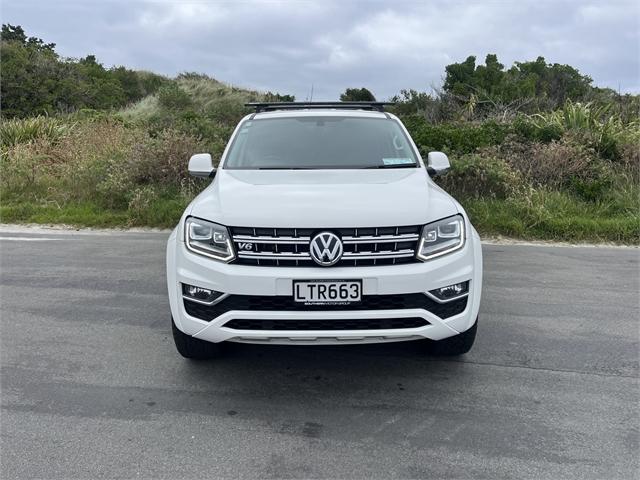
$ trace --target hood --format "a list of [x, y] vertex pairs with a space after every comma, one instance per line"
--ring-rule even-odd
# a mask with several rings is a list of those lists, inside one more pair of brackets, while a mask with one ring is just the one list
[[261, 227], [332, 228], [400, 226], [422, 224], [458, 213], [454, 200], [430, 180], [424, 168], [404, 169], [344, 170], [219, 170], [212, 184], [191, 203], [191, 215], [229, 226]]

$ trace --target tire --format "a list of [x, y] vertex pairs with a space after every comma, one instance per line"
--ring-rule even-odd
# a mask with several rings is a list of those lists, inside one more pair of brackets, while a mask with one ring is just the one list
[[195, 360], [206, 360], [218, 357], [222, 354], [222, 345], [198, 339], [184, 333], [177, 328], [172, 317], [172, 329], [174, 341], [177, 351], [185, 358]]
[[437, 341], [430, 342], [429, 347], [429, 353], [438, 356], [457, 356], [469, 352], [473, 345], [475, 340], [477, 329], [478, 320], [477, 318], [472, 327], [467, 330], [452, 337]]

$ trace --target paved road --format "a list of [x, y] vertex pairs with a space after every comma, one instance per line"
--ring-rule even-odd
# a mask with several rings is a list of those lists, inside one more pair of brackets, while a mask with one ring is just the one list
[[639, 251], [633, 249], [485, 246], [485, 290], [478, 341], [471, 353], [458, 361], [425, 357], [417, 343], [350, 347], [288, 347], [237, 345], [226, 359], [210, 363], [190, 363], [177, 356], [170, 337], [163, 268], [165, 233], [77, 234], [1, 233], [1, 398], [1, 478], [286, 478], [297, 477], [420, 478], [639, 478]]

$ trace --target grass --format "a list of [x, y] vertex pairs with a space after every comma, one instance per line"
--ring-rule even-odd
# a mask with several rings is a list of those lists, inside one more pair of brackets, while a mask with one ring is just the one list
[[46, 204], [40, 204], [33, 202], [4, 202], [0, 207], [0, 222], [5, 223], [65, 224], [81, 227], [103, 227], [107, 228], [124, 227], [136, 227], [140, 226], [151, 227], [172, 228], [176, 225], [188, 202], [180, 199], [158, 199], [143, 210], [132, 211], [128, 209], [108, 209], [94, 202], [70, 202], [64, 205]]
[[610, 242], [622, 244], [640, 244], [640, 216], [637, 211], [633, 214], [621, 212], [607, 214], [609, 208], [605, 205], [595, 206], [591, 203], [584, 202], [559, 192], [536, 193], [537, 198], [535, 203], [516, 199], [473, 199], [461, 201], [468, 213], [474, 225], [482, 235], [493, 236], [498, 235], [528, 240], [549, 240], [575, 242]]
[[3, 223], [28, 223], [51, 224], [63, 224], [87, 227], [117, 227], [128, 226], [128, 215], [126, 211], [114, 211], [105, 209], [94, 203], [85, 202], [81, 203], [72, 203], [61, 206], [49, 204], [38, 204], [31, 202], [8, 203], [4, 202], [0, 208], [0, 218]]

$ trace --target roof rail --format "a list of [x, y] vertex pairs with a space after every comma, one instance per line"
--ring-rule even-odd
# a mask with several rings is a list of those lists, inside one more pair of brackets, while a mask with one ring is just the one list
[[256, 109], [256, 113], [279, 110], [306, 109], [321, 109], [325, 108], [342, 109], [349, 109], [374, 110], [384, 112], [384, 105], [393, 105], [393, 102], [361, 101], [336, 102], [329, 101], [327, 102], [258, 102], [246, 103], [245, 106]]

